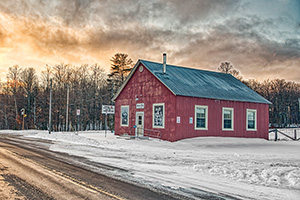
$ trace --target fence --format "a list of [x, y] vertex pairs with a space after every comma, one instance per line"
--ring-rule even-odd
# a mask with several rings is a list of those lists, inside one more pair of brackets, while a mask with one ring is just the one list
[[[269, 130], [269, 134], [271, 133], [275, 133], [275, 137], [274, 140], [277, 141], [278, 141], [279, 137], [279, 135], [281, 135], [292, 140], [296, 141], [300, 140], [300, 138], [297, 137], [297, 129], [290, 128], [289, 130], [294, 130], [292, 132], [294, 133], [292, 134], [285, 133], [281, 130], [278, 130], [276, 127], [275, 129], [271, 129]], [[288, 128], [284, 129], [287, 130], [288, 130]]]

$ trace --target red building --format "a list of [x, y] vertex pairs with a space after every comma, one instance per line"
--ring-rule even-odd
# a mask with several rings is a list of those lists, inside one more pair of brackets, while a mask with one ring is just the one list
[[194, 69], [169, 65], [165, 63], [166, 58], [164, 54], [164, 63], [158, 63], [142, 60], [138, 61], [126, 80], [114, 97], [115, 105], [115, 135], [129, 134], [136, 136], [154, 136], [159, 137], [164, 140], [175, 141], [186, 138], [206, 136], [235, 137], [258, 138], [263, 138], [268, 139], [268, 132], [269, 118], [268, 107], [270, 102], [265, 99], [238, 80], [229, 74]]

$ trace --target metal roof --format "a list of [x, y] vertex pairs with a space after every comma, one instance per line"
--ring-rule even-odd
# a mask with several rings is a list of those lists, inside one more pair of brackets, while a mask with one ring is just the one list
[[231, 75], [223, 73], [202, 70], [189, 68], [170, 65], [166, 65], [166, 74], [163, 74], [163, 64], [144, 60], [139, 60], [131, 72], [127, 79], [118, 91], [113, 99], [115, 100], [118, 96], [136, 70], [140, 63], [141, 63], [160, 81], [175, 95], [184, 96], [205, 98], [223, 100], [237, 101], [259, 103], [272, 104], [270, 102], [245, 85], [240, 81]]

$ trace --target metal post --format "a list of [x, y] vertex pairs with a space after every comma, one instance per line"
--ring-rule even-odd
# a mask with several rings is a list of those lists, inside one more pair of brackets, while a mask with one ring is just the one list
[[50, 135], [51, 133], [51, 114], [52, 100], [52, 79], [50, 79], [50, 94], [49, 109], [49, 128], [48, 129]]
[[106, 115], [105, 120], [105, 136], [106, 138], [107, 128], [107, 112], [106, 114], [105, 117]]
[[79, 133], [79, 115], [77, 115], [77, 130]]
[[22, 130], [24, 130], [24, 117], [25, 119], [24, 115], [26, 114], [23, 114], [23, 119], [22, 126]]
[[275, 141], [279, 140], [278, 139], [278, 131], [276, 127], [275, 132]]
[[295, 128], [294, 133], [294, 140], [297, 140], [297, 132]]
[[66, 131], [68, 131], [68, 116], [69, 102], [69, 84], [67, 84], [67, 101], [66, 116]]

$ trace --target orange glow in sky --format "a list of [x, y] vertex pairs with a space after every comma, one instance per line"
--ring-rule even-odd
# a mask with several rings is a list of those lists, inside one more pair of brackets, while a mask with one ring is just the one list
[[[242, 74], [245, 79], [255, 79], [259, 80], [281, 78], [300, 83], [300, 15], [299, 10], [300, 4], [298, 0], [284, 1], [253, 1], [249, 0], [235, 1], [187, 1], [183, 5], [182, 1], [145, 1], [139, 2], [131, 0], [126, 1], [76, 0], [46, 0], [42, 1], [2, 0], [0, 4], [0, 75], [1, 79], [5, 78], [8, 68], [14, 65], [18, 65], [22, 67], [33, 67], [40, 73], [47, 64], [52, 65], [62, 63], [77, 65], [97, 63], [108, 72], [110, 67], [110, 59], [116, 53], [127, 53], [135, 62], [140, 59], [162, 62], [162, 52], [168, 53], [167, 62], [171, 64], [215, 71], [221, 62], [230, 61]], [[272, 6], [272, 10], [266, 9]]]

